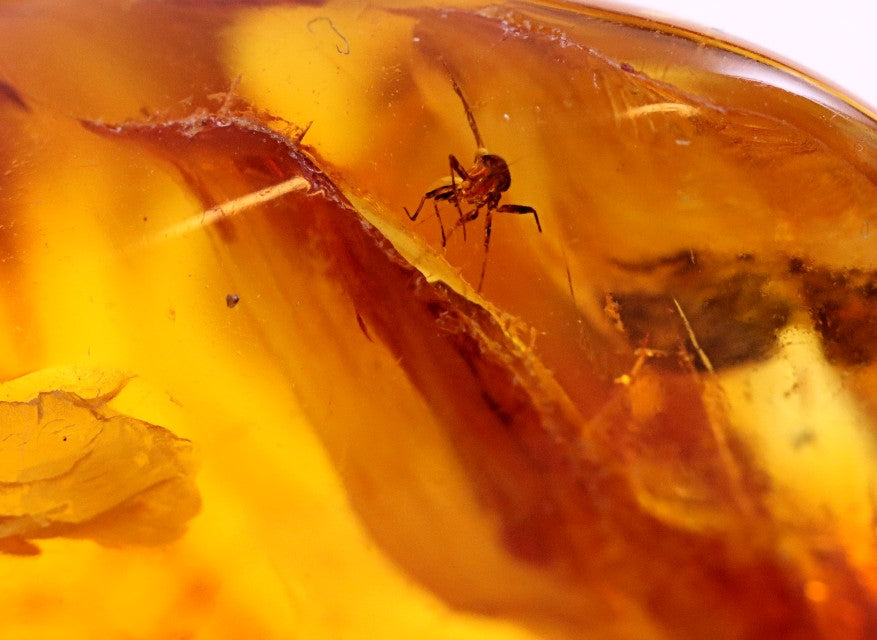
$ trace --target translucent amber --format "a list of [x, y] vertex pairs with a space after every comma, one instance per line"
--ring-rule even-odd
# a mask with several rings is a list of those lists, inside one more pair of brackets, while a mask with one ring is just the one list
[[[610, 12], [557, 3], [440, 6], [385, 2], [90, 2], [10, 3], [0, 7], [0, 571], [0, 637], [15, 639], [252, 639], [325, 638], [693, 640], [868, 640], [877, 637], [877, 130], [873, 113], [778, 63], [694, 33]], [[508, 175], [485, 159], [481, 144], [508, 164]]]

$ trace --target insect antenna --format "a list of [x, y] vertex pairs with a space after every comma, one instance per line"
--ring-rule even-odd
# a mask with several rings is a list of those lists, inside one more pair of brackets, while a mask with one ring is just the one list
[[460, 99], [464, 108], [470, 128], [474, 135], [476, 142], [477, 148], [482, 149], [484, 148], [484, 144], [479, 132], [474, 116], [470, 107], [462, 92], [460, 87], [455, 78], [451, 75], [451, 80], [454, 90]]

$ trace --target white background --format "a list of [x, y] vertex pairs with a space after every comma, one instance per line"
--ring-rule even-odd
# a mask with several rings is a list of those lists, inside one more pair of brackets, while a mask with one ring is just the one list
[[813, 73], [871, 109], [877, 111], [877, 0], [741, 0], [621, 0], [636, 15], [653, 15], [682, 26], [706, 27], [706, 32], [742, 44], [751, 44], [759, 52], [778, 54], [779, 58], [802, 70]]

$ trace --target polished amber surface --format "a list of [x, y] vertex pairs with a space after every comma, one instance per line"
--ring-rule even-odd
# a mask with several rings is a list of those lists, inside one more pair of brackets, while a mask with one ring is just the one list
[[[0, 637], [86, 639], [384, 638], [680, 640], [866, 640], [877, 636], [877, 449], [877, 128], [872, 114], [787, 68], [696, 34], [604, 11], [557, 3], [479, 4], [81, 1], [0, 5], [0, 377]], [[477, 146], [456, 82], [487, 149], [508, 162], [512, 186], [443, 244], [432, 199], [415, 222], [407, 217], [425, 193], [449, 184], [451, 153], [468, 172]], [[479, 186], [460, 172], [436, 204], [448, 233]], [[537, 210], [542, 233], [531, 216], [501, 211], [509, 203]], [[495, 206], [486, 263], [484, 221]]]

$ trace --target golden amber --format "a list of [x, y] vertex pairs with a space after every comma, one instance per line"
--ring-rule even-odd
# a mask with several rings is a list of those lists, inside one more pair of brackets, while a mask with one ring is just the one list
[[[877, 127], [872, 113], [789, 68], [705, 36], [611, 12], [558, 3], [482, 4], [179, 2], [22, 2], [0, 6], [0, 300], [0, 637], [17, 639], [324, 638], [699, 640], [865, 640], [877, 637], [877, 442]], [[475, 123], [486, 148], [507, 162], [511, 184], [477, 181]], [[407, 216], [430, 193], [416, 221]], [[460, 161], [452, 184], [449, 154]]]

